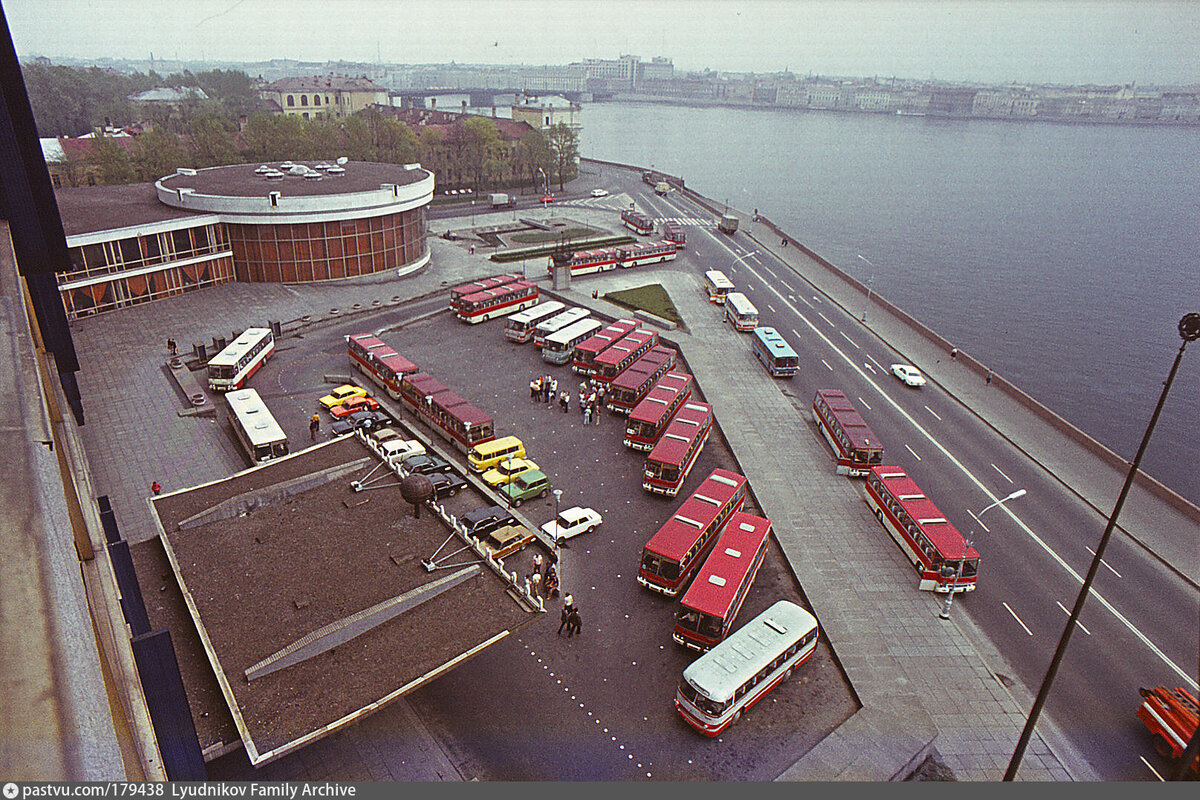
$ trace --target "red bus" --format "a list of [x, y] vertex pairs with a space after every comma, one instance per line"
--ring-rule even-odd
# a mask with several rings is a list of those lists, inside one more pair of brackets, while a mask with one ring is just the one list
[[712, 406], [706, 403], [696, 403], [688, 402], [682, 407], [647, 457], [643, 472], [643, 488], [650, 492], [673, 497], [678, 493], [704, 446], [712, 427]]
[[466, 401], [432, 376], [425, 373], [416, 373], [404, 377], [401, 386], [401, 401], [436, 432], [465, 453], [475, 445], [495, 438], [493, 418]]
[[673, 221], [664, 221], [663, 226], [663, 238], [667, 241], [674, 243], [678, 249], [684, 249], [686, 241], [685, 231], [683, 227], [680, 223]]
[[677, 643], [702, 652], [720, 643], [730, 632], [735, 619], [763, 561], [772, 527], [767, 519], [739, 511], [733, 515], [681, 600], [672, 637]]
[[677, 256], [677, 247], [673, 242], [661, 241], [659, 242], [629, 245], [617, 248], [617, 264], [622, 268], [631, 268], [648, 264], [674, 260]]
[[668, 372], [651, 389], [647, 395], [630, 413], [626, 426], [624, 441], [625, 446], [642, 451], [651, 450], [678, 410], [691, 397], [692, 379], [689, 373]]
[[944, 593], [973, 591], [976, 587], [979, 554], [924, 494], [914, 481], [899, 467], [876, 466], [869, 469], [864, 494], [867, 504], [916, 569], [919, 577], [919, 589]]
[[652, 348], [610, 383], [606, 399], [606, 406], [608, 410], [625, 416], [639, 403], [662, 376], [676, 365], [676, 353], [674, 349], [660, 344]]
[[718, 467], [663, 525], [644, 547], [637, 579], [642, 586], [670, 597], [676, 596], [685, 586], [696, 568], [706, 557], [732, 515], [743, 507], [746, 491], [746, 478]]
[[470, 295], [505, 284], [512, 283], [522, 279], [522, 275], [518, 273], [506, 273], [482, 278], [456, 286], [451, 289], [450, 309], [453, 313], [459, 311], [462, 299]]
[[471, 324], [482, 322], [495, 317], [504, 316], [537, 304], [539, 298], [538, 287], [530, 282], [519, 280], [463, 296], [458, 302], [458, 307], [454, 314], [461, 320]]
[[572, 371], [587, 376], [594, 374], [596, 357], [605, 350], [637, 328], [638, 320], [631, 318], [622, 318], [609, 325], [576, 347], [572, 364]]
[[639, 329], [630, 333], [597, 356], [594, 362], [594, 370], [591, 377], [600, 382], [609, 383], [653, 347], [658, 344], [659, 334], [655, 331]]
[[418, 372], [418, 366], [401, 355], [373, 334], [365, 333], [346, 336], [350, 365], [364, 374], [386, 391], [388, 395], [394, 399], [399, 399], [403, 376]]
[[635, 233], [644, 236], [649, 236], [654, 234], [654, 225], [650, 218], [640, 212], [630, 209], [621, 212], [621, 218], [623, 225]]
[[878, 438], [841, 391], [830, 389], [817, 389], [812, 406], [813, 418], [818, 428], [833, 449], [836, 463], [836, 474], [857, 477], [866, 477], [870, 467], [882, 464], [883, 448]]
[[[618, 266], [617, 253], [616, 249], [596, 249], [598, 250], [580, 251], [573, 253], [567, 262], [572, 276], [586, 275], [614, 269]], [[552, 271], [554, 267], [554, 259], [550, 258], [547, 271]]]

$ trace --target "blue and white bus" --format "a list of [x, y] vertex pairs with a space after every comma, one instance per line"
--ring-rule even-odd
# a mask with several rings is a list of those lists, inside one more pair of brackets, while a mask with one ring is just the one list
[[752, 346], [754, 354], [767, 370], [772, 377], [785, 377], [790, 378], [798, 372], [798, 356], [777, 331], [774, 327], [756, 327], [752, 333]]

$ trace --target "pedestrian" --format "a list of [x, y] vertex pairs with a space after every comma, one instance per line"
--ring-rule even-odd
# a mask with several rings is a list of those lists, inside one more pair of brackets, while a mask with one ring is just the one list
[[568, 639], [575, 634], [581, 634], [581, 616], [578, 607], [573, 606], [567, 616], [567, 626], [566, 630]]
[[993, 369], [988, 369], [987, 373], [985, 377], [985, 384], [990, 385], [992, 379], [993, 373]]
[[583, 410], [583, 423], [586, 427], [586, 425], [590, 424], [591, 418], [591, 406], [586, 406]]
[[153, 481], [151, 487], [152, 493], [156, 496], [160, 494], [162, 487], [157, 481]]
[[175, 356], [177, 353], [177, 346], [176, 342], [172, 336], [167, 339], [167, 348], [170, 356]]
[[956, 347], [952, 347], [950, 353], [952, 359], [956, 359], [956, 358], [958, 354], [958, 350]]
[[318, 413], [314, 413], [310, 420], [309, 426], [310, 432], [310, 440], [314, 440], [319, 429], [320, 423], [320, 418]]

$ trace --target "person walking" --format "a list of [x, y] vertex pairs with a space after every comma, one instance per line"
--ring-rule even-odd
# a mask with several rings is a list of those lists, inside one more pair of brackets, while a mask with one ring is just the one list
[[581, 634], [581, 616], [578, 607], [573, 606], [567, 616], [567, 625], [566, 629], [567, 637], [570, 638], [575, 634]]
[[309, 422], [310, 440], [314, 441], [320, 425], [320, 418], [318, 413], [314, 413]]

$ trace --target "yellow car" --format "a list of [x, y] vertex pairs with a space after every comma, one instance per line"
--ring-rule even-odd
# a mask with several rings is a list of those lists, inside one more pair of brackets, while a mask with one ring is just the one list
[[324, 396], [319, 399], [320, 404], [327, 409], [331, 409], [335, 406], [339, 405], [351, 397], [366, 396], [366, 390], [351, 384], [345, 384], [336, 388], [328, 395]]
[[508, 484], [518, 476], [526, 472], [539, 469], [536, 463], [527, 459], [512, 459], [502, 461], [493, 468], [484, 472], [481, 477], [488, 484], [493, 487], [499, 487]]

